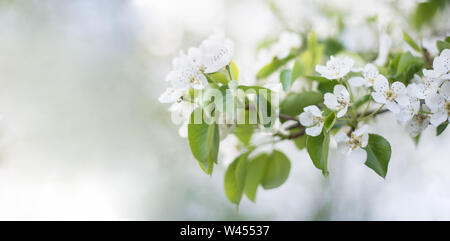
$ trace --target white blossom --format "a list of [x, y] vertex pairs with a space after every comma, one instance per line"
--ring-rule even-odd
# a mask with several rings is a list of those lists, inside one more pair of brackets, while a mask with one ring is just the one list
[[406, 88], [404, 84], [400, 82], [395, 82], [390, 86], [388, 81], [383, 75], [379, 75], [375, 80], [374, 87], [375, 92], [372, 93], [372, 96], [375, 101], [381, 104], [385, 104], [388, 109], [397, 114], [400, 110], [399, 104], [405, 106], [408, 104], [408, 97], [406, 94]]
[[289, 32], [283, 32], [280, 36], [278, 42], [273, 45], [270, 51], [270, 52], [272, 56], [276, 56], [278, 59], [282, 59], [287, 57], [290, 53], [292, 49], [301, 47], [302, 41], [299, 35], [295, 33]]
[[360, 162], [364, 163], [366, 160], [366, 151], [362, 149], [367, 146], [369, 137], [368, 134], [368, 126], [365, 125], [360, 128], [353, 131], [349, 137], [346, 133], [342, 132], [336, 133], [335, 140], [338, 144], [338, 148], [343, 152], [349, 155], [350, 159]]
[[332, 55], [329, 61], [328, 60], [325, 66], [321, 65], [317, 65], [314, 69], [324, 77], [328, 79], [339, 79], [343, 77], [349, 73], [352, 69], [354, 62], [355, 61], [346, 56], [344, 57], [333, 57]]
[[423, 114], [419, 114], [421, 115], [416, 115], [410, 120], [406, 123], [406, 129], [409, 134], [413, 137], [414, 137], [418, 136], [421, 132], [427, 128], [430, 123], [430, 119], [429, 115]]
[[181, 98], [183, 95], [184, 91], [179, 89], [175, 89], [170, 87], [168, 88], [162, 93], [158, 99], [160, 103], [173, 103], [181, 100]]
[[402, 124], [404, 124], [412, 119], [415, 115], [419, 113], [420, 109], [420, 100], [416, 98], [413, 97], [409, 97], [408, 102], [405, 106], [401, 106], [401, 108], [400, 110], [396, 115], [397, 120]]
[[182, 138], [186, 138], [187, 136], [187, 131], [188, 125], [190, 118], [190, 116], [192, 112], [195, 107], [195, 104], [188, 102], [183, 101], [181, 102], [176, 102], [172, 104], [169, 108], [169, 112], [171, 112], [171, 114], [172, 122], [177, 125], [181, 125], [178, 132], [179, 134]]
[[350, 102], [350, 95], [346, 88], [342, 85], [336, 85], [333, 90], [333, 94], [329, 93], [326, 93], [324, 97], [324, 104], [330, 109], [336, 111], [338, 111], [337, 116], [339, 118], [345, 115], [348, 109]]
[[375, 64], [379, 65], [377, 66], [382, 66], [386, 63], [389, 53], [392, 43], [392, 41], [390, 37], [385, 33], [384, 32], [381, 36], [380, 34], [379, 43], [379, 50], [377, 59], [375, 60]]
[[417, 97], [421, 96], [421, 94], [417, 86], [417, 84], [410, 84], [406, 89], [407, 101], [401, 105], [400, 106], [400, 110], [396, 115], [396, 119], [402, 124], [404, 124], [411, 120], [413, 117], [419, 113], [421, 104], [419, 98]]
[[192, 88], [197, 89], [201, 89], [205, 88], [208, 83], [206, 78], [203, 73], [199, 70], [197, 65], [195, 64], [193, 60], [183, 53], [181, 53], [178, 57], [174, 59], [173, 63], [174, 69], [166, 76], [166, 81], [170, 82], [173, 88], [178, 89], [187, 89]]
[[322, 115], [322, 111], [316, 106], [315, 105], [311, 105], [304, 108], [304, 112], [299, 115], [299, 119], [301, 124], [306, 127], [306, 134], [312, 136], [318, 136], [322, 131], [324, 123], [324, 119]]
[[442, 123], [449, 119], [450, 109], [450, 81], [445, 81], [440, 88], [438, 93], [429, 95], [425, 99], [425, 103], [430, 109], [433, 114], [431, 115], [430, 120], [431, 124], [437, 127]]
[[353, 77], [349, 79], [349, 83], [353, 86], [358, 87], [365, 85], [366, 87], [370, 87], [373, 86], [376, 78], [379, 74], [379, 72], [376, 66], [372, 64], [366, 64], [362, 71], [363, 73], [363, 77]]
[[449, 80], [450, 78], [450, 49], [444, 49], [441, 54], [437, 57], [434, 58], [433, 63], [433, 68], [432, 70], [428, 70], [424, 69], [423, 72], [426, 77], [434, 79]]
[[234, 46], [233, 42], [229, 39], [225, 37], [224, 33], [220, 32], [212, 35], [207, 39], [202, 42], [199, 48], [191, 48], [188, 53], [189, 57], [196, 63], [199, 69], [205, 73], [213, 73], [218, 71], [229, 64], [232, 58], [234, 51]]

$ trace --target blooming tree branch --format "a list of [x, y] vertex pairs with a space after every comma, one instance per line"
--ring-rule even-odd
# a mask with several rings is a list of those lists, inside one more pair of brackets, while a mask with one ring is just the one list
[[[188, 139], [192, 153], [204, 172], [211, 175], [216, 164], [222, 161], [220, 157], [222, 140], [234, 135], [237, 142], [233, 148], [240, 150], [228, 166], [225, 175], [225, 193], [232, 203], [238, 204], [244, 194], [254, 202], [259, 185], [268, 190], [283, 184], [289, 176], [290, 162], [286, 155], [274, 148], [274, 143], [285, 141], [293, 142], [301, 150], [306, 149], [313, 164], [325, 176], [329, 176], [328, 157], [330, 140], [334, 139], [339, 149], [351, 159], [364, 164], [381, 177], [386, 178], [392, 149], [387, 139], [370, 131], [370, 122], [381, 114], [390, 113], [416, 142], [423, 131], [430, 125], [436, 128], [438, 136], [444, 131], [450, 119], [450, 37], [446, 39], [438, 55], [434, 56], [424, 47], [419, 45], [408, 34], [404, 34], [404, 42], [423, 56], [415, 56], [408, 50], [394, 52], [381, 48], [377, 59], [365, 58], [359, 54], [339, 49], [333, 53], [325, 52], [330, 43], [318, 37], [312, 32], [290, 32], [281, 34], [279, 40], [268, 47], [263, 54], [267, 61], [252, 79], [242, 79], [237, 66], [233, 61], [234, 43], [222, 33], [217, 33], [205, 40], [198, 46], [180, 54], [173, 62], [173, 69], [167, 76], [166, 81], [171, 85], [159, 98], [160, 102], [171, 104], [169, 110], [175, 123], [181, 125], [179, 133]], [[272, 144], [272, 151], [261, 152], [259, 146]], [[384, 41], [379, 45], [390, 45], [390, 39]]]

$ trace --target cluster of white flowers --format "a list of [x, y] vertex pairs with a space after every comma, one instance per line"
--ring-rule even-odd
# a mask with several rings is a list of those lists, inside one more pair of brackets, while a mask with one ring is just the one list
[[436, 127], [444, 122], [449, 120], [450, 106], [450, 49], [444, 49], [441, 54], [434, 59], [433, 64], [433, 69], [428, 70], [426, 69], [423, 70], [424, 78], [416, 78], [422, 81], [422, 82], [410, 84], [406, 89], [404, 101], [405, 101], [401, 106], [400, 110], [396, 115], [398, 121], [402, 124], [406, 124], [408, 130], [412, 136], [416, 136], [419, 134], [430, 124]]
[[219, 71], [230, 63], [233, 55], [234, 49], [233, 42], [229, 39], [221, 32], [211, 36], [202, 42], [198, 48], [194, 47], [189, 49], [187, 54], [182, 51], [173, 61], [173, 69], [166, 77], [166, 81], [170, 83], [170, 87], [158, 98], [161, 103], [173, 103], [169, 110], [172, 114], [172, 119], [175, 124], [182, 124], [179, 132], [182, 137], [187, 137], [187, 125], [191, 113], [198, 103], [189, 96], [189, 91], [193, 89], [198, 90], [205, 89], [208, 85], [208, 81], [207, 74], [214, 73]]
[[[329, 109], [336, 112], [336, 117], [340, 118], [346, 115], [348, 108], [352, 105], [349, 87], [365, 87], [368, 92], [376, 103], [381, 104], [380, 109], [384, 106], [393, 113], [400, 124], [406, 126], [406, 130], [413, 136], [417, 136], [430, 124], [436, 127], [450, 119], [450, 49], [445, 49], [433, 62], [433, 69], [423, 69], [424, 78], [415, 77], [423, 82], [409, 84], [407, 88], [403, 83], [397, 81], [390, 84], [387, 78], [380, 73], [374, 64], [368, 64], [361, 69], [362, 77], [349, 77], [347, 87], [338, 83], [334, 88], [333, 93], [325, 93], [324, 98], [324, 105]], [[359, 71], [352, 68], [354, 61], [348, 57], [331, 57], [325, 66], [317, 65], [316, 70], [321, 76], [331, 80], [345, 81], [344, 77], [352, 71]], [[325, 119], [322, 112], [317, 106], [313, 105], [304, 108], [304, 112], [299, 115], [299, 121], [305, 128], [305, 134], [312, 136], [317, 136], [321, 134]], [[360, 149], [366, 146], [368, 141], [367, 126], [364, 126], [351, 132], [340, 132], [335, 137], [336, 142], [345, 144], [347, 151], [357, 150], [362, 153]]]

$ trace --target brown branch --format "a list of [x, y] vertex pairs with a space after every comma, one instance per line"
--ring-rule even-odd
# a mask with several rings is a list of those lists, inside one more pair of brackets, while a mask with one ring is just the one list
[[[297, 117], [292, 116], [284, 114], [279, 114], [279, 118], [285, 120], [290, 120], [297, 121], [297, 123], [285, 129], [290, 130], [297, 128], [301, 128], [302, 129], [298, 132], [289, 134], [290, 135], [286, 135], [279, 133], [273, 135], [275, 136], [280, 136], [282, 139], [289, 140], [295, 139], [304, 135], [305, 133], [305, 127], [301, 125]], [[372, 116], [376, 116], [380, 114], [386, 113], [390, 110], [384, 109], [382, 109]], [[373, 112], [367, 113], [363, 116], [368, 116], [372, 114]], [[358, 114], [358, 119], [361, 115], [363, 114]], [[354, 127], [352, 127], [352, 132], [354, 129]]]
[[426, 48], [422, 48], [424, 58], [427, 64], [427, 67], [431, 67], [433, 63], [433, 59], [431, 55], [427, 49]]
[[287, 120], [291, 120], [299, 122], [298, 118], [296, 117], [285, 114], [281, 114], [280, 112], [279, 117], [280, 119]]

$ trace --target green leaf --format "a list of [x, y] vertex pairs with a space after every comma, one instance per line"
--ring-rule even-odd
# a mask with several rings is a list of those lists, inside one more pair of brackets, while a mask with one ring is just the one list
[[284, 70], [280, 72], [280, 81], [282, 84], [283, 90], [288, 93], [291, 85], [291, 70]]
[[213, 82], [218, 83], [225, 85], [228, 84], [229, 79], [228, 79], [227, 75], [221, 72], [217, 72], [213, 73], [207, 74], [208, 78], [213, 81]]
[[294, 65], [292, 69], [291, 78], [291, 85], [301, 76], [304, 71], [303, 66], [299, 58], [297, 58], [294, 63]]
[[446, 42], [442, 41], [437, 41], [437, 47], [439, 51], [440, 52], [441, 52], [445, 49], [450, 49], [450, 42], [444, 41]]
[[391, 155], [391, 148], [390, 144], [386, 139], [381, 136], [374, 134], [369, 134], [369, 138], [368, 145], [364, 148], [367, 153], [367, 159], [365, 165], [372, 169], [379, 175], [384, 178], [386, 176]]
[[298, 137], [293, 140], [295, 145], [299, 150], [303, 150], [306, 146], [307, 135], [303, 135], [299, 137]]
[[443, 6], [446, 2], [446, 0], [428, 0], [430, 1], [422, 2], [418, 4], [413, 16], [413, 22], [416, 29], [421, 29], [422, 26], [431, 22], [437, 11], [442, 8], [443, 10]]
[[266, 65], [258, 71], [257, 76], [256, 74], [257, 79], [263, 79], [267, 77], [276, 71], [281, 67], [291, 60], [291, 59], [295, 57], [295, 55], [292, 55], [292, 54], [287, 57], [282, 59], [274, 58], [271, 63], [270, 63]]
[[231, 74], [232, 79], [234, 80], [238, 80], [239, 76], [239, 70], [237, 66], [234, 61], [231, 61], [229, 66]]
[[449, 123], [448, 121], [445, 122], [439, 125], [436, 129], [436, 135], [438, 136], [442, 134], [445, 130], [447, 127]]
[[264, 189], [271, 189], [276, 188], [282, 185], [287, 179], [289, 175], [290, 169], [290, 162], [288, 158], [281, 152], [275, 150], [268, 158], [266, 164], [264, 176], [261, 183]]
[[344, 47], [337, 39], [333, 38], [327, 38], [324, 42], [325, 47], [324, 52], [325, 55], [328, 56], [336, 55], [338, 53], [342, 50], [344, 49]]
[[302, 113], [304, 108], [310, 105], [314, 105], [319, 103], [323, 100], [323, 96], [321, 93], [313, 91], [304, 91], [306, 92], [298, 93], [292, 93], [290, 94], [281, 102], [280, 107], [280, 113], [292, 116], [296, 116]]
[[250, 145], [251, 140], [254, 130], [254, 128], [243, 126], [238, 126], [233, 130], [233, 134], [245, 145], [247, 146]]
[[244, 190], [247, 170], [247, 158], [249, 154], [248, 152], [237, 157], [228, 167], [225, 174], [224, 179], [224, 185], [225, 193], [227, 197], [232, 203], [239, 204], [243, 194]]
[[324, 77], [318, 76], [303, 76], [307, 79], [308, 79], [319, 82], [320, 83], [324, 83], [332, 81]]
[[396, 74], [398, 76], [402, 74], [408, 67], [412, 61], [413, 61], [414, 57], [410, 52], [405, 52], [407, 53], [403, 53], [400, 58], [399, 61]]
[[[271, 102], [272, 94], [271, 90], [260, 86], [247, 86], [241, 85], [237, 87], [245, 91], [250, 90], [254, 90], [256, 94], [258, 103], [258, 117], [259, 123], [263, 123], [266, 128], [271, 127], [276, 118], [274, 116], [273, 117], [271, 112], [273, 107]], [[263, 113], [267, 113], [264, 116]]]
[[408, 44], [408, 45], [416, 51], [420, 53], [421, 51], [421, 49], [417, 43], [405, 32], [403, 32], [403, 38]]
[[259, 185], [262, 181], [265, 173], [266, 164], [269, 156], [268, 154], [263, 153], [250, 160], [248, 166], [246, 182], [245, 191], [246, 196], [252, 201], [254, 202], [256, 197], [257, 189]]
[[193, 111], [191, 115], [190, 122], [188, 125], [188, 138], [191, 151], [193, 155], [198, 161], [202, 169], [208, 174], [212, 173], [213, 166], [217, 159], [220, 141], [218, 125], [214, 122], [213, 124], [207, 124], [202, 117], [201, 124], [195, 124], [194, 120], [194, 116], [199, 115], [205, 116], [201, 108], [197, 108], [197, 109]]
[[306, 141], [307, 151], [315, 167], [321, 170], [323, 175], [326, 176], [329, 174], [327, 166], [328, 159], [329, 145], [330, 137], [329, 139], [329, 134], [323, 132], [318, 136], [314, 137], [312, 136], [308, 136]]
[[320, 92], [325, 94], [326, 93], [333, 92], [334, 88], [339, 82], [336, 80], [329, 80], [326, 82], [319, 82], [319, 83], [318, 87], [317, 87]]
[[336, 114], [335, 112], [331, 112], [326, 118], [324, 122], [324, 127], [327, 132], [333, 127], [336, 121]]
[[418, 145], [420, 140], [421, 134], [416, 135], [418, 136], [413, 137], [413, 140], [416, 147], [418, 146], [416, 145]]

